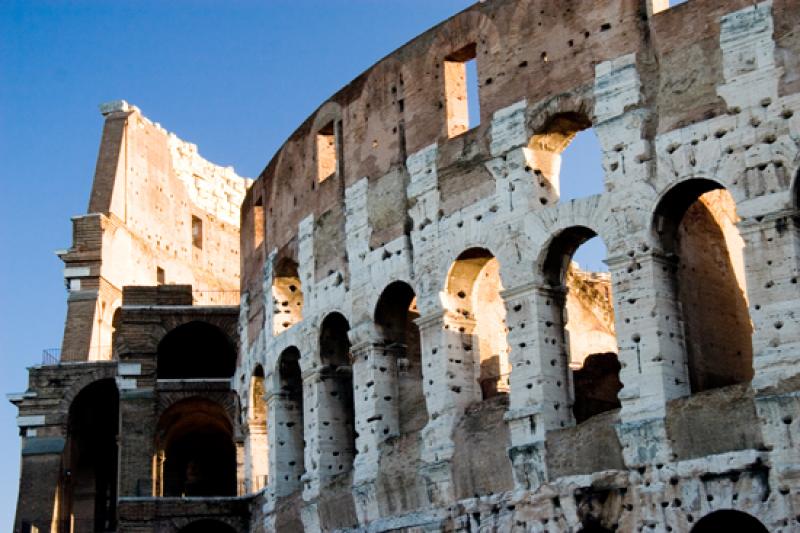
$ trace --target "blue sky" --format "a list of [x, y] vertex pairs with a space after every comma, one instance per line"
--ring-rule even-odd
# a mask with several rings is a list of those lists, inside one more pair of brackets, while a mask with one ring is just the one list
[[[217, 164], [234, 166], [239, 174], [255, 178], [286, 137], [324, 100], [374, 62], [423, 31], [474, 3], [468, 0], [231, 0], [227, 1], [197, 0], [166, 1], [144, 0], [3, 0], [0, 4], [0, 282], [0, 392], [23, 392], [27, 383], [25, 367], [39, 362], [42, 349], [60, 346], [65, 314], [65, 293], [60, 262], [52, 251], [71, 245], [70, 217], [86, 212], [102, 126], [97, 104], [123, 98], [140, 107], [145, 115], [199, 147], [201, 154]], [[19, 460], [19, 442], [12, 405], [0, 398], [0, 469], [6, 473], [0, 488], [0, 531], [13, 520]], [[575, 141], [561, 175], [565, 196], [576, 196], [599, 191], [602, 182], [596, 140], [589, 131]], [[595, 247], [581, 262], [598, 269], [602, 248]]]

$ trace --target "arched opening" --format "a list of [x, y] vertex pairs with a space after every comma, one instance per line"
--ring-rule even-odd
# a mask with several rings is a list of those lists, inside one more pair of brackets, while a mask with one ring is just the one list
[[278, 362], [278, 370], [280, 387], [277, 398], [278, 404], [278, 412], [276, 426], [277, 436], [276, 463], [278, 471], [276, 475], [277, 492], [278, 496], [285, 496], [301, 489], [301, 483], [302, 477], [305, 472], [304, 461], [305, 442], [304, 437], [303, 384], [301, 370], [299, 364], [300, 354], [296, 347], [288, 347], [280, 356]]
[[395, 355], [397, 362], [398, 414], [400, 435], [418, 431], [424, 427], [429, 419], [423, 390], [420, 333], [415, 321], [419, 317], [414, 290], [405, 282], [393, 282], [383, 291], [376, 307], [375, 318], [386, 352]]
[[230, 378], [234, 374], [236, 362], [236, 350], [233, 343], [225, 333], [217, 327], [206, 322], [194, 321], [182, 325], [169, 332], [159, 343], [157, 351], [157, 378], [162, 379], [191, 379], [214, 378]]
[[68, 418], [67, 437], [64, 459], [65, 468], [62, 479], [62, 508], [60, 516], [66, 525], [65, 531], [79, 531], [95, 532], [116, 530], [117, 470], [117, 445], [119, 396], [114, 379], [104, 379], [88, 385], [79, 393], [70, 406]]
[[267, 482], [268, 468], [267, 408], [266, 410], [264, 379], [264, 371], [262, 365], [256, 365], [251, 378], [249, 397], [249, 415], [248, 419], [249, 441], [250, 476], [250, 491], [257, 492], [264, 488]]
[[[561, 339], [567, 356], [567, 363], [564, 367], [564, 378], [561, 382], [568, 404], [572, 404], [572, 414], [577, 424], [591, 417], [620, 407], [618, 393], [622, 386], [619, 377], [621, 366], [618, 360], [611, 281], [609, 272], [585, 270], [573, 259], [581, 256], [581, 248], [590, 250], [585, 262], [594, 269], [600, 270], [601, 260], [606, 254], [605, 247], [592, 229], [581, 226], [576, 226], [562, 231], [552, 241], [548, 248], [543, 268], [543, 273], [551, 291], [551, 317], [548, 321], [554, 329], [557, 339]], [[571, 401], [563, 385], [572, 382], [572, 396]]]
[[204, 519], [193, 522], [179, 530], [179, 533], [237, 533], [235, 528], [221, 521], [208, 519]]
[[322, 477], [331, 477], [351, 472], [356, 451], [355, 444], [354, 406], [350, 346], [348, 335], [349, 325], [346, 319], [340, 313], [331, 313], [322, 322], [319, 345], [322, 368], [320, 372], [321, 397], [318, 409], [320, 422], [325, 431], [320, 436], [320, 454], [321, 458], [320, 469]]
[[200, 497], [223, 496], [235, 496], [237, 487], [236, 454], [231, 423], [222, 407], [216, 403], [202, 398], [191, 398], [179, 402], [172, 406], [161, 416], [158, 427], [156, 448], [158, 452], [158, 480], [161, 496], [178, 497], [191, 496]]
[[598, 194], [604, 192], [604, 174], [602, 164], [602, 152], [597, 138], [592, 129], [592, 122], [585, 113], [575, 112], [567, 112], [554, 115], [531, 139], [529, 145], [533, 159], [533, 169], [539, 181], [539, 200], [544, 205]]
[[297, 263], [285, 257], [277, 263], [273, 272], [272, 294], [273, 298], [273, 334], [277, 335], [302, 320], [303, 298]]
[[673, 258], [675, 265], [672, 282], [679, 305], [684, 332], [690, 383], [692, 393], [749, 381], [753, 377], [752, 354], [752, 326], [748, 309], [743, 253], [744, 243], [736, 226], [738, 219], [735, 202], [729, 192], [716, 182], [702, 178], [681, 183], [668, 192], [659, 203], [654, 216], [654, 229], [663, 251]]
[[580, 533], [612, 533], [612, 530], [604, 527], [598, 519], [592, 517], [583, 520], [581, 530], [580, 528]]
[[507, 331], [505, 320], [505, 308], [501, 293], [503, 289], [500, 273], [500, 264], [490, 251], [482, 248], [472, 248], [460, 254], [451, 267], [448, 276], [446, 291], [448, 298], [445, 326], [472, 336], [465, 343], [465, 349], [471, 353], [474, 374], [484, 400], [498, 395], [508, 393], [510, 366], [508, 354]]
[[706, 533], [731, 532], [735, 531], [739, 533], [768, 533], [767, 528], [757, 519], [751, 515], [737, 510], [718, 510], [707, 515], [698, 521], [691, 530], [691, 533]]

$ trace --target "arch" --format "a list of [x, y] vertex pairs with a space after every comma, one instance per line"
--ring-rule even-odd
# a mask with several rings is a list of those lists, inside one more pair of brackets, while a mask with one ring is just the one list
[[301, 370], [299, 365], [300, 351], [292, 346], [285, 349], [278, 358], [278, 370], [279, 388], [276, 400], [277, 405], [275, 426], [276, 435], [274, 440], [277, 444], [275, 455], [276, 473], [275, 473], [277, 496], [285, 496], [302, 489], [302, 477], [305, 472], [304, 453], [305, 454], [303, 384]]
[[[509, 353], [504, 303], [501, 294], [503, 287], [500, 275], [500, 262], [487, 248], [470, 248], [461, 253], [450, 267], [445, 287], [446, 301], [445, 327], [472, 336], [465, 345], [465, 350], [472, 353], [464, 356], [472, 360], [474, 379], [480, 387], [480, 398], [485, 399], [508, 393], [508, 376], [510, 372]], [[477, 350], [473, 349], [473, 344], [477, 345]], [[469, 364], [464, 367], [469, 372]]]
[[197, 520], [199, 521], [192, 522], [179, 530], [179, 533], [237, 533], [237, 530], [233, 527], [226, 523], [221, 521], [210, 519]]
[[230, 378], [234, 374], [236, 362], [236, 352], [233, 342], [220, 328], [207, 322], [192, 321], [181, 325], [168, 332], [159, 343], [157, 349], [157, 378], [162, 379], [191, 379], [214, 378]]
[[653, 237], [674, 265], [668, 273], [672, 295], [679, 303], [678, 307], [683, 330], [690, 385], [692, 393], [748, 381], [753, 377], [752, 354], [752, 327], [748, 307], [743, 253], [744, 243], [737, 228], [736, 204], [730, 193], [717, 181], [706, 179], [690, 179], [677, 184], [663, 194], [655, 209], [652, 225]]
[[319, 374], [321, 391], [320, 396], [328, 401], [320, 401], [317, 411], [323, 429], [320, 434], [319, 451], [322, 458], [319, 467], [323, 478], [351, 472], [356, 451], [355, 444], [356, 439], [352, 371], [350, 353], [350, 342], [348, 337], [349, 323], [343, 315], [337, 312], [332, 312], [323, 319], [320, 329], [319, 346], [322, 367]]
[[82, 389], [71, 404], [68, 412], [67, 443], [64, 453], [65, 468], [62, 477], [59, 515], [64, 521], [85, 524], [86, 530], [103, 531], [116, 529], [117, 471], [117, 445], [119, 406], [119, 396], [114, 379], [103, 379], [92, 383]]
[[768, 533], [767, 528], [758, 519], [747, 513], [736, 510], [728, 509], [726, 510], [717, 510], [705, 516], [697, 522], [691, 530], [691, 533], [713, 533], [727, 531], [735, 531], [741, 533]]
[[286, 257], [277, 262], [273, 270], [272, 290], [273, 304], [273, 335], [277, 335], [301, 321], [304, 301], [301, 282], [298, 271], [298, 264], [293, 260]]
[[585, 226], [574, 226], [562, 230], [551, 239], [542, 262], [542, 277], [548, 285], [548, 299], [555, 304], [546, 307], [549, 314], [546, 321], [551, 324], [567, 355], [566, 361], [561, 362], [564, 375], [563, 383], [572, 383], [571, 387], [562, 387], [565, 403], [572, 406], [572, 415], [577, 423], [604, 412], [619, 408], [618, 392], [622, 387], [619, 377], [621, 367], [618, 356], [611, 278], [608, 273], [584, 271], [573, 259], [578, 249], [592, 239], [599, 238], [594, 230]]
[[266, 486], [268, 471], [268, 457], [269, 453], [267, 417], [267, 411], [265, 399], [265, 379], [263, 366], [258, 363], [252, 371], [249, 390], [248, 427], [248, 454], [250, 470], [250, 492], [257, 492]]
[[381, 294], [375, 307], [374, 320], [386, 352], [396, 356], [397, 379], [397, 410], [400, 435], [417, 431], [423, 428], [429, 419], [423, 388], [423, 379], [421, 353], [420, 333], [415, 321], [419, 316], [416, 304], [416, 296], [412, 287], [404, 281], [395, 281], [387, 286]]
[[157, 425], [156, 446], [158, 456], [156, 477], [160, 495], [165, 496], [235, 496], [237, 487], [236, 462], [236, 452], [233, 440], [233, 428], [222, 406], [205, 398], [195, 397], [176, 402], [162, 414]]
[[579, 144], [598, 152], [596, 164], [602, 180], [602, 154], [597, 139], [592, 132], [592, 122], [587, 111], [576, 109], [551, 111], [545, 123], [535, 129], [528, 146], [532, 157], [531, 166], [539, 181], [539, 200], [544, 205], [562, 200], [568, 200], [603, 192], [604, 188], [602, 181], [599, 186], [592, 187], [590, 183], [581, 183], [579, 188], [572, 183], [567, 187], [563, 187], [561, 182], [563, 157], [565, 152], [576, 137], [580, 136]]

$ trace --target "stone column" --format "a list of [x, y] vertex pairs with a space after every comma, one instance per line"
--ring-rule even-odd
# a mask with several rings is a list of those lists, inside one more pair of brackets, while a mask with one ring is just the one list
[[387, 438], [399, 435], [399, 426], [397, 364], [396, 354], [386, 349], [382, 344], [373, 324], [368, 322], [351, 329], [350, 336], [354, 343], [351, 349], [353, 361], [355, 424], [357, 434], [356, 447], [358, 451], [354, 463], [353, 485], [356, 508], [360, 524], [364, 525], [380, 517], [376, 484], [379, 472], [380, 446]]
[[571, 387], [563, 325], [563, 311], [566, 294], [563, 289], [554, 289], [531, 283], [504, 291], [503, 296], [506, 302], [509, 345], [511, 349], [511, 386], [509, 411], [506, 415], [511, 433], [511, 446], [509, 453], [512, 463], [517, 487], [532, 491], [547, 480], [545, 453], [545, 440], [547, 431], [564, 427], [572, 422], [570, 403]]
[[304, 471], [303, 442], [302, 428], [298, 431], [296, 425], [300, 417], [293, 411], [294, 407], [284, 392], [269, 392], [266, 397], [268, 416], [268, 424], [267, 435], [269, 439], [268, 451], [269, 455], [269, 478], [270, 492], [277, 498], [285, 497], [302, 488], [301, 477]]
[[659, 252], [650, 249], [630, 255], [610, 257], [607, 261], [612, 277], [615, 314], [615, 323], [621, 368], [620, 378], [624, 386], [619, 395], [622, 406], [620, 414], [621, 422], [617, 429], [626, 465], [632, 468], [657, 462], [669, 462], [670, 453], [665, 426], [666, 403], [673, 399], [688, 395], [690, 391], [682, 318], [674, 280], [675, 261]]
[[477, 343], [473, 344], [471, 329], [467, 321], [451, 321], [446, 325], [441, 310], [415, 320], [420, 330], [423, 371], [423, 387], [430, 421], [422, 431], [421, 474], [431, 505], [440, 505], [452, 501], [454, 497], [451, 467], [450, 461], [456, 451], [452, 438], [453, 429], [468, 405], [480, 398], [480, 390], [475, 375], [473, 350], [477, 350]]

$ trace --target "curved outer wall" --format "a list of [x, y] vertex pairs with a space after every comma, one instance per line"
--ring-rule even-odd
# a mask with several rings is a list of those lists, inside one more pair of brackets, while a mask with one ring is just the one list
[[[763, 2], [695, 0], [655, 14], [649, 3], [625, 0], [589, 4], [496, 0], [475, 5], [422, 35], [376, 64], [321, 106], [283, 145], [248, 193], [242, 212], [242, 246], [241, 383], [257, 363], [266, 368], [270, 415], [277, 414], [277, 356], [288, 346], [300, 349], [305, 393], [305, 469], [300, 517], [308, 530], [361, 525], [377, 531], [418, 526], [461, 530], [492, 525], [502, 530], [576, 529], [593, 521], [623, 530], [689, 531], [696, 519], [718, 508], [737, 508], [758, 517], [772, 531], [788, 531], [795, 527], [797, 483], [790, 472], [797, 463], [794, 385], [799, 356], [800, 325], [795, 317], [799, 243], [792, 183], [798, 167], [800, 128], [798, 4], [790, 0]], [[677, 305], [661, 274], [670, 264], [651, 223], [659, 200], [672, 186], [693, 178], [708, 178], [727, 188], [737, 204], [753, 330], [753, 382], [706, 393], [707, 397], [690, 396], [681, 323], [670, 319]], [[550, 355], [547, 282], [542, 265], [547, 245], [563, 228], [585, 226], [601, 236], [608, 248], [622, 373], [621, 409], [578, 425], [552, 412], [559, 393], [546, 365]], [[458, 394], [460, 352], [446, 328], [447, 300], [443, 292], [451, 263], [470, 247], [488, 248], [500, 263], [512, 369], [508, 402], [482, 406]], [[411, 439], [379, 428], [392, 411], [382, 406], [379, 367], [382, 353], [373, 314], [382, 289], [398, 279], [411, 284], [417, 297], [428, 424]], [[326, 487], [323, 376], [317, 342], [323, 317], [336, 310], [349, 319], [357, 441], [353, 472], [335, 502]], [[560, 112], [588, 116], [603, 150], [604, 193], [562, 203], [545, 189], [534, 137]], [[460, 135], [448, 136], [444, 61], [474, 44], [480, 90], [481, 125]], [[301, 322], [273, 335], [272, 268], [287, 257], [298, 263], [304, 301]], [[319, 183], [317, 170], [317, 134], [334, 122], [337, 172]], [[280, 525], [288, 512], [273, 483], [265, 493], [265, 525]], [[270, 447], [280, 445], [282, 429], [279, 419], [270, 426]]]

